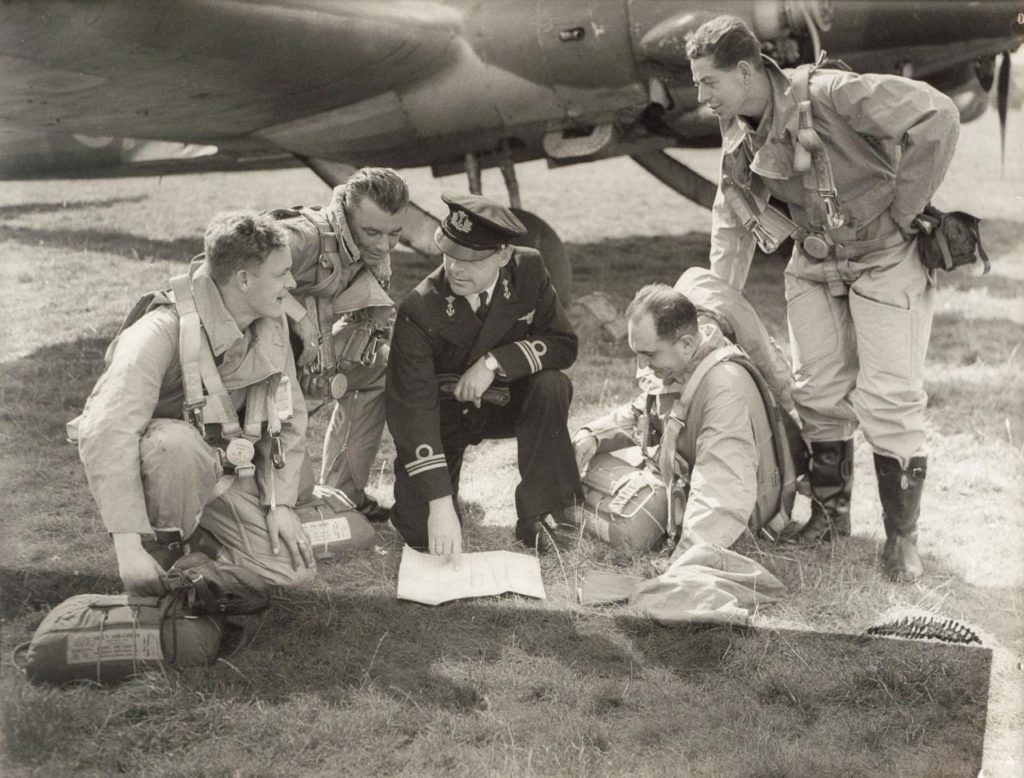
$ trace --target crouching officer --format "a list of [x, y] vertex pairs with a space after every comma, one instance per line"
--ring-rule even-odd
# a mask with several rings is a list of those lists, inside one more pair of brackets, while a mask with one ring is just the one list
[[297, 380], [283, 307], [286, 292], [294, 286], [286, 234], [269, 216], [241, 212], [215, 218], [205, 233], [205, 257], [171, 281], [172, 292], [148, 296], [135, 311], [142, 314], [121, 331], [107, 352], [107, 368], [95, 386], [77, 425], [81, 459], [104, 526], [112, 535], [121, 577], [128, 593], [161, 594], [161, 576], [175, 549], [186, 545], [255, 571], [271, 583], [285, 585], [308, 581], [316, 573], [311, 547], [294, 508], [300, 496], [300, 474], [307, 468], [305, 447], [306, 413]]
[[387, 292], [392, 274], [391, 254], [401, 235], [410, 195], [405, 180], [394, 169], [369, 167], [356, 171], [344, 184], [335, 188], [327, 207], [299, 207], [271, 212], [286, 230], [297, 287], [284, 305], [303, 346], [298, 358], [300, 378], [311, 408], [336, 400], [324, 441], [320, 482], [346, 493], [354, 508], [371, 521], [387, 521], [389, 512], [365, 491], [384, 428], [384, 382], [394, 304]]
[[443, 264], [422, 281], [399, 306], [392, 346], [386, 389], [387, 422], [396, 443], [394, 525], [411, 546], [429, 549], [432, 553], [458, 556], [462, 547], [461, 519], [456, 506], [464, 450], [486, 438], [516, 437], [521, 481], [515, 492], [518, 519], [514, 536], [528, 546], [546, 545], [580, 495], [579, 477], [566, 424], [573, 386], [561, 371], [574, 363], [579, 345], [538, 252], [510, 244], [527, 232], [511, 210], [477, 195], [444, 194], [450, 212], [436, 232], [435, 240], [444, 255]]

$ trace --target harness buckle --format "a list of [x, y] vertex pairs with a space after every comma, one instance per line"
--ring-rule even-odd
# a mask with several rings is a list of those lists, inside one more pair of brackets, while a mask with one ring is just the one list
[[801, 246], [804, 252], [809, 256], [817, 260], [823, 260], [829, 255], [830, 249], [828, 242], [820, 235], [812, 234], [804, 238], [801, 242]]
[[191, 424], [203, 435], [205, 428], [203, 413], [203, 408], [206, 402], [205, 397], [202, 400], [194, 403], [185, 403], [184, 408], [184, 419]]
[[274, 468], [278, 470], [283, 469], [286, 463], [286, 459], [283, 444], [279, 436], [275, 434], [271, 436], [271, 458]]
[[838, 201], [838, 194], [834, 188], [830, 190], [822, 190], [818, 192], [824, 202], [825, 206], [827, 224], [830, 229], [835, 229], [844, 225], [846, 220]]

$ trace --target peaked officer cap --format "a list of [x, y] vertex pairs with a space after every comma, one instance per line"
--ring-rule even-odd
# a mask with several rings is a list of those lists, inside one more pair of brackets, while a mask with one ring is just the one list
[[441, 199], [449, 206], [449, 213], [435, 232], [435, 242], [444, 254], [460, 260], [470, 262], [482, 260], [505, 245], [525, 236], [527, 229], [509, 208], [479, 195], [444, 192]]

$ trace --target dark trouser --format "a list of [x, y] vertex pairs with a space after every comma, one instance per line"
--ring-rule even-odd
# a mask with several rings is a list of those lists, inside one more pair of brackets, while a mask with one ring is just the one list
[[[463, 458], [466, 447], [480, 443], [484, 439], [516, 438], [521, 481], [515, 492], [517, 516], [525, 518], [563, 510], [575, 504], [580, 497], [580, 481], [573, 448], [567, 428], [568, 411], [572, 396], [572, 385], [567, 376], [557, 370], [543, 370], [538, 373], [510, 383], [511, 401], [504, 407], [483, 404], [479, 410], [470, 404], [443, 399], [440, 404], [441, 436], [445, 456], [452, 482], [453, 500], [457, 501]], [[410, 546], [423, 549], [428, 546], [427, 523], [430, 505], [417, 499], [405, 468], [395, 463], [395, 503], [392, 513], [392, 523]]]

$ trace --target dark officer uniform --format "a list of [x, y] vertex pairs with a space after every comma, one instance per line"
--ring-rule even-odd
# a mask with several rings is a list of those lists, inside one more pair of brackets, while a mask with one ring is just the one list
[[[394, 525], [412, 547], [427, 547], [428, 501], [451, 495], [456, 502], [464, 449], [487, 438], [517, 437], [520, 483], [516, 490], [517, 537], [531, 543], [533, 522], [574, 505], [580, 494], [579, 476], [566, 424], [573, 389], [569, 378], [559, 371], [574, 363], [579, 343], [553, 288], [539, 252], [516, 246], [509, 262], [501, 268], [483, 321], [466, 298], [453, 293], [442, 265], [419, 284], [400, 305], [392, 343], [386, 386], [386, 419], [396, 444]], [[507, 208], [475, 195], [444, 195], [451, 211], [434, 238], [448, 256], [482, 258], [525, 234], [525, 228]], [[499, 365], [492, 387], [507, 386], [512, 397], [507, 405], [462, 403], [438, 391], [438, 376], [462, 373], [488, 352]]]

